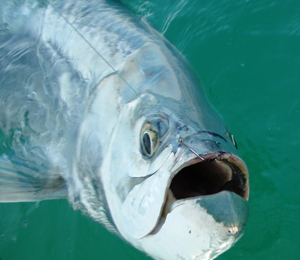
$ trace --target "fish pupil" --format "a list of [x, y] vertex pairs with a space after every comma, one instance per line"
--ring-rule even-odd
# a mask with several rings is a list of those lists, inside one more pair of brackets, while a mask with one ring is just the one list
[[143, 144], [145, 151], [147, 154], [148, 155], [150, 156], [151, 154], [151, 139], [149, 134], [147, 133], [146, 132], [143, 136]]

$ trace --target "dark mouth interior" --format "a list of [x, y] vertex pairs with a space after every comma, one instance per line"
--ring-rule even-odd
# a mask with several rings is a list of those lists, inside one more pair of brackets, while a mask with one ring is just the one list
[[212, 161], [200, 162], [186, 167], [176, 174], [171, 183], [170, 188], [173, 194], [176, 199], [181, 199], [199, 196], [211, 195], [222, 191], [227, 190], [235, 193], [240, 196], [245, 198], [245, 193], [244, 188], [245, 184], [245, 180], [239, 168], [225, 160], [214, 160]]

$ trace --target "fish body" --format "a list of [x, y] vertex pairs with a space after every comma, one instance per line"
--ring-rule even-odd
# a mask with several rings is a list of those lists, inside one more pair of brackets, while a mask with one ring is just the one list
[[155, 259], [172, 260], [212, 259], [231, 247], [241, 236], [247, 221], [249, 189], [248, 171], [246, 165], [237, 155], [235, 141], [216, 112], [209, 105], [197, 79], [178, 50], [160, 34], [120, 5], [111, 1], [38, 1], [30, 0], [23, 2], [2, 1], [0, 5], [1, 22], [0, 38], [0, 202], [9, 202], [67, 198], [75, 209], [79, 209]]

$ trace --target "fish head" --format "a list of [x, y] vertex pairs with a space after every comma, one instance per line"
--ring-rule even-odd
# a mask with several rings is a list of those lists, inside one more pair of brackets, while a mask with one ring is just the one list
[[[223, 135], [200, 128], [186, 118], [177, 116], [166, 108], [160, 107], [156, 109], [155, 100], [150, 96], [145, 95], [140, 103], [154, 103], [150, 110], [135, 105], [129, 106], [126, 115], [121, 116], [117, 132], [111, 138], [119, 141], [119, 146], [111, 145], [103, 165], [103, 172], [114, 173], [103, 177], [104, 188], [110, 212], [114, 223], [121, 236], [133, 245], [156, 259], [188, 259], [212, 259], [228, 249], [242, 236], [247, 221], [248, 211], [249, 184], [248, 171], [246, 166], [242, 159], [236, 155], [237, 150], [231, 135]], [[119, 147], [126, 147], [126, 151], [122, 151]], [[133, 119], [128, 121], [129, 114]]]

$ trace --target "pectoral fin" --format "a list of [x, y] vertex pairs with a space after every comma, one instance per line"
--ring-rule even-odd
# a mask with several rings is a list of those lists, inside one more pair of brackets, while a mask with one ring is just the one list
[[36, 201], [54, 199], [58, 199], [67, 197], [67, 187], [64, 179], [58, 174], [50, 174], [46, 168], [42, 169], [38, 169], [35, 167], [30, 165], [30, 162], [3, 154], [0, 157], [0, 202], [13, 202]]

